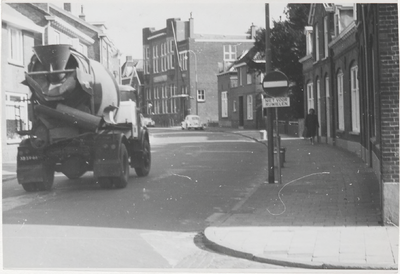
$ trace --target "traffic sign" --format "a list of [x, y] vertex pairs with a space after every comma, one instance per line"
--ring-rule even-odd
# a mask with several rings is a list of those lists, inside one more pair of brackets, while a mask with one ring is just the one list
[[263, 99], [262, 104], [263, 108], [283, 107], [289, 107], [290, 105], [290, 98], [288, 97], [274, 97], [272, 98], [264, 98], [264, 101]]
[[283, 73], [279, 71], [274, 71], [269, 73], [264, 77], [262, 85], [265, 92], [271, 97], [285, 97], [287, 96], [288, 88], [289, 84], [287, 76]]

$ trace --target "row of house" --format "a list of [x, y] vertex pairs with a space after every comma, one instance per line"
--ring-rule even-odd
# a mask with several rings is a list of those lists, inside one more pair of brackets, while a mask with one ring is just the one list
[[307, 45], [307, 55], [300, 59], [303, 66], [305, 111], [314, 107], [319, 118], [320, 126], [318, 135], [320, 142], [335, 145], [355, 153], [365, 161], [374, 171], [379, 181], [383, 222], [398, 224], [399, 216], [399, 51], [398, 28], [398, 4], [335, 4], [323, 3], [311, 4], [308, 25], [305, 30]]
[[2, 15], [2, 72], [1, 79], [2, 97], [1, 116], [6, 118], [1, 120], [2, 133], [1, 137], [2, 147], [2, 162], [15, 161], [16, 157], [17, 147], [21, 140], [17, 130], [25, 130], [29, 129], [28, 110], [28, 100], [30, 93], [28, 87], [21, 84], [24, 79], [24, 74], [33, 54], [32, 48], [37, 45], [58, 44], [69, 44], [84, 55], [101, 63], [113, 74], [119, 84], [121, 81], [119, 58], [121, 54], [106, 34], [106, 27], [104, 23], [92, 23], [86, 22], [82, 6], [72, 3], [55, 4], [41, 3], [1, 3]]
[[[318, 135], [319, 142], [337, 146], [357, 154], [372, 169], [379, 180], [382, 214], [382, 222], [398, 224], [399, 218], [399, 73], [398, 4], [337, 4], [322, 3], [310, 4], [309, 25], [305, 28], [306, 44], [306, 55], [298, 61], [303, 65], [304, 87], [304, 116], [311, 107], [316, 110], [320, 124]], [[164, 125], [172, 125], [187, 113], [198, 114], [212, 121], [217, 118], [218, 126], [238, 128], [258, 129], [265, 127], [265, 117], [261, 102], [263, 97], [262, 81], [266, 63], [254, 49], [252, 39], [232, 42], [218, 40], [212, 41], [203, 39], [193, 34], [192, 21], [180, 22], [171, 18], [167, 23], [167, 28], [157, 31], [143, 29], [145, 95], [152, 108], [149, 113], [154, 113]], [[198, 63], [194, 67], [185, 63], [193, 56]], [[181, 58], [174, 60], [171, 51], [175, 50]], [[160, 38], [160, 52], [156, 47]], [[160, 117], [172, 118], [169, 122]], [[252, 28], [249, 34], [255, 34]]]

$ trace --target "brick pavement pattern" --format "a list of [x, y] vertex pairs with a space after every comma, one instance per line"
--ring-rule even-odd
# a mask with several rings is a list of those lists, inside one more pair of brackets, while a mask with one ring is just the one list
[[[381, 219], [379, 185], [378, 180], [372, 170], [356, 155], [345, 150], [326, 144], [311, 145], [309, 141], [298, 138], [286, 138], [282, 135], [282, 146], [286, 148], [286, 152], [281, 184], [264, 183], [238, 208], [220, 217], [205, 230], [205, 236], [209, 240], [210, 247], [229, 254], [241, 255], [250, 259], [287, 266], [311, 268], [354, 269], [398, 269], [398, 228], [385, 223]], [[241, 131], [232, 132], [254, 139], [267, 145], [267, 141], [261, 141], [259, 131]]]

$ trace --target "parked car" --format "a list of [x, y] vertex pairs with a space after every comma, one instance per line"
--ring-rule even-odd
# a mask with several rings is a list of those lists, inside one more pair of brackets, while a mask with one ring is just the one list
[[202, 123], [201, 118], [197, 115], [187, 115], [184, 120], [184, 121], [181, 122], [181, 126], [182, 130], [187, 129], [192, 129], [192, 128], [197, 130], [198, 129], [205, 130], [203, 129], [207, 126], [206, 125]]
[[148, 127], [153, 127], [155, 126], [155, 122], [152, 118], [148, 117], [143, 117], [144, 125], [146, 125]]

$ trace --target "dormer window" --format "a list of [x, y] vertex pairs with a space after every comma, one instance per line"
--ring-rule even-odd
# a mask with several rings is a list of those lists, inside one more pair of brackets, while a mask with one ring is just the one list
[[336, 5], [336, 7], [334, 17], [334, 24], [335, 36], [338, 36], [352, 21], [356, 19], [357, 18], [354, 18], [355, 13], [353, 13], [353, 8], [355, 8], [355, 4], [344, 4], [340, 5]]

